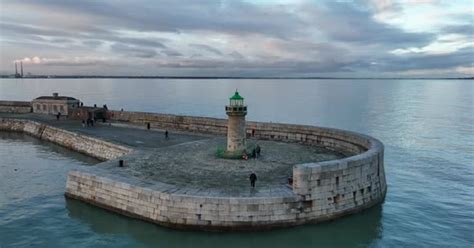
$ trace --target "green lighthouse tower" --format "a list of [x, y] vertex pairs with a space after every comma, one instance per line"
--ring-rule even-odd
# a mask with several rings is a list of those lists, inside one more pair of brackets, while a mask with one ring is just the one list
[[247, 113], [247, 107], [244, 103], [244, 98], [240, 95], [238, 91], [236, 90], [234, 95], [230, 99], [229, 105], [226, 105], [225, 109], [228, 116], [227, 142], [226, 152], [233, 154], [241, 154], [245, 148], [246, 144], [246, 128], [245, 117]]

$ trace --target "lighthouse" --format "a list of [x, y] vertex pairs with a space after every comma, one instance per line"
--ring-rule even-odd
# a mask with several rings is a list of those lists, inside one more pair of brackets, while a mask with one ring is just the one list
[[245, 117], [247, 113], [247, 107], [244, 103], [244, 98], [240, 95], [238, 91], [236, 90], [234, 95], [229, 99], [229, 105], [226, 105], [225, 109], [228, 116], [227, 142], [226, 152], [232, 154], [241, 154], [245, 150], [246, 142], [246, 128]]

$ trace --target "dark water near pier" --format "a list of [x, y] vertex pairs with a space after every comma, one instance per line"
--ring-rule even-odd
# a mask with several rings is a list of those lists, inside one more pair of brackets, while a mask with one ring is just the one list
[[49, 95], [54, 92], [79, 98], [87, 104], [105, 104], [114, 109], [208, 116], [225, 118], [224, 105], [237, 87], [249, 106], [248, 119], [252, 120], [306, 124], [334, 127], [366, 133], [380, 139], [385, 145], [385, 164], [389, 188], [385, 203], [381, 206], [334, 222], [266, 232], [225, 234], [176, 231], [116, 215], [76, 201], [66, 201], [63, 196], [67, 171], [78, 166], [89, 166], [97, 161], [24, 135], [0, 133], [0, 247], [226, 247], [466, 247], [474, 247], [474, 81], [438, 80], [148, 80], [126, 79], [0, 79], [0, 100], [30, 100], [40, 95]]

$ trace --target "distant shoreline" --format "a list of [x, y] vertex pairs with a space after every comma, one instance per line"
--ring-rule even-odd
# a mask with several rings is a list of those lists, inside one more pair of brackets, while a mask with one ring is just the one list
[[[461, 78], [452, 77], [442, 78], [444, 77], [437, 78], [417, 77], [413, 78], [395, 77], [225, 77], [203, 76], [107, 76], [89, 75], [85, 76], [69, 75], [33, 75], [17, 79], [109, 79], [107, 78], [116, 79], [278, 79], [296, 79], [294, 80], [319, 79], [334, 80], [341, 79], [364, 80], [436, 80], [473, 80], [474, 77], [459, 77]], [[12, 79], [16, 77], [10, 75], [0, 75], [0, 79], [10, 78]]]

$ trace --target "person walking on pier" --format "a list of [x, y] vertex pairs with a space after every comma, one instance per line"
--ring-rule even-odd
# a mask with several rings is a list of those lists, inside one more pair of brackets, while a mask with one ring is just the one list
[[168, 140], [169, 140], [169, 135], [168, 130], [165, 130], [165, 139]]
[[257, 159], [260, 155], [261, 149], [259, 145], [257, 143], [257, 145], [255, 149], [256, 153], [256, 157]]
[[251, 187], [254, 188], [255, 188], [255, 183], [257, 179], [257, 177], [255, 173], [253, 171], [250, 175], [250, 179]]
[[56, 117], [59, 122], [61, 114], [59, 111], [56, 116]]

